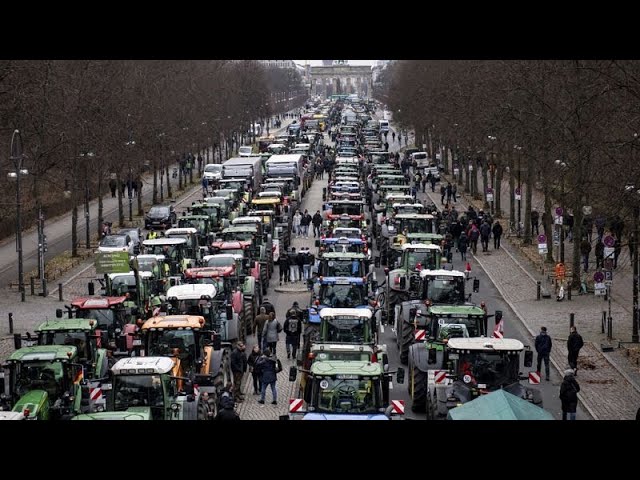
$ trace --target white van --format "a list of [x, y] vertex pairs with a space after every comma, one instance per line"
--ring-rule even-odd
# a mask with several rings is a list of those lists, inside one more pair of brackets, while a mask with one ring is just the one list
[[243, 157], [252, 155], [253, 151], [253, 147], [251, 146], [240, 146], [238, 150], [238, 153], [240, 157]]
[[390, 129], [389, 125], [389, 121], [385, 119], [386, 120], [380, 120], [379, 123], [380, 131], [381, 133], [388, 132]]

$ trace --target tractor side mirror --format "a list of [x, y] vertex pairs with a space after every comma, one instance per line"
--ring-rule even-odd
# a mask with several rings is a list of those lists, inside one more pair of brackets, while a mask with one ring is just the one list
[[61, 318], [63, 317], [63, 313], [62, 309], [58, 308], [57, 310], [56, 308], [56, 318]]
[[380, 256], [376, 256], [374, 260], [375, 269], [376, 268], [380, 268], [381, 264], [381, 260]]
[[528, 350], [524, 352], [524, 366], [528, 368], [532, 367], [533, 363], [533, 352], [532, 350]]
[[319, 248], [320, 246], [320, 240], [315, 240], [315, 247]]
[[292, 366], [290, 367], [289, 376], [289, 380], [290, 382], [294, 382], [296, 380], [297, 376], [297, 368], [296, 366]]
[[405, 371], [403, 367], [398, 367], [396, 375], [396, 383], [401, 384], [405, 383], [404, 382], [405, 376]]
[[478, 293], [479, 291], [480, 282], [479, 279], [475, 278], [473, 281], [473, 291], [474, 293]]

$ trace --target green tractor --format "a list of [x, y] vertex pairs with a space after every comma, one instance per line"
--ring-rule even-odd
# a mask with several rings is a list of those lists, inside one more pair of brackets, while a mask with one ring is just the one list
[[[409, 313], [409, 321], [402, 324], [402, 336], [398, 336], [398, 343], [407, 353], [410, 379], [409, 386], [409, 392], [412, 398], [412, 410], [417, 411], [424, 411], [428, 389], [428, 378], [433, 377], [436, 370], [447, 370], [449, 358], [446, 353], [447, 343], [453, 338], [469, 338], [486, 337], [488, 316], [483, 308], [471, 305], [441, 305], [427, 306], [423, 304], [411, 306]], [[403, 308], [409, 307], [403, 303]]]
[[405, 242], [399, 244], [400, 258], [384, 270], [387, 275], [386, 290], [386, 298], [387, 318], [390, 319], [396, 305], [409, 300], [422, 298], [422, 291], [421, 272], [428, 270], [438, 270], [441, 266], [441, 250], [439, 246], [431, 244], [410, 244]]
[[433, 348], [424, 349], [422, 363], [428, 363], [432, 358], [431, 368], [426, 375], [422, 372], [425, 366], [415, 370], [417, 374], [411, 377], [410, 391], [421, 392], [420, 399], [414, 395], [414, 410], [426, 410], [428, 419], [446, 419], [449, 410], [475, 399], [482, 395], [501, 389], [542, 408], [543, 402], [540, 390], [521, 384], [521, 380], [526, 380], [530, 377], [522, 375], [520, 365], [520, 354], [524, 351], [524, 367], [531, 367], [533, 362], [533, 352], [516, 339], [498, 338], [470, 338], [457, 337], [451, 338], [440, 353], [433, 352]]
[[[468, 304], [471, 294], [465, 295], [465, 285], [467, 278], [464, 272], [444, 270], [423, 270], [420, 272], [418, 289], [420, 293], [417, 297], [400, 303], [396, 303], [392, 311], [393, 327], [397, 340], [397, 344], [400, 352], [400, 359], [403, 364], [407, 364], [410, 346], [415, 343], [417, 331], [426, 324], [426, 320], [429, 316], [429, 309], [441, 306], [471, 308], [476, 309], [467, 313], [474, 315], [486, 315], [484, 309]], [[486, 327], [484, 323], [481, 328], [470, 330], [470, 335], [479, 332], [476, 336], [486, 334]], [[474, 279], [474, 292], [479, 291], [479, 280]], [[419, 340], [426, 340], [426, 335], [418, 335]]]
[[115, 363], [111, 369], [112, 393], [105, 412], [75, 416], [74, 420], [211, 420], [211, 414], [205, 407], [208, 393], [199, 391], [190, 379], [185, 377], [175, 377], [172, 373], [174, 369], [174, 359], [170, 357], [132, 357], [122, 359]]
[[38, 345], [40, 346], [24, 347], [14, 352], [3, 366], [2, 376], [0, 382], [3, 393], [0, 400], [0, 409], [4, 411], [22, 412], [25, 418], [42, 420], [59, 419], [68, 419], [81, 412], [81, 381], [83, 377], [83, 365], [78, 362], [77, 350], [75, 346], [57, 345]]

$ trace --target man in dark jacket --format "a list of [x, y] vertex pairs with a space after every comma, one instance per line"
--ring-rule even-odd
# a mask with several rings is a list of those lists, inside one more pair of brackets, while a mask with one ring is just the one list
[[604, 247], [605, 249], [604, 243], [603, 243], [601, 238], [598, 238], [595, 246], [596, 268], [596, 269], [600, 268], [604, 266]]
[[301, 318], [299, 318], [293, 307], [287, 313], [287, 317], [284, 323], [283, 329], [286, 336], [286, 344], [287, 358], [290, 359], [292, 354], [295, 360], [297, 353], [300, 343], [300, 336], [302, 328], [302, 323]]
[[500, 242], [501, 236], [503, 233], [503, 228], [499, 222], [500, 221], [496, 221], [492, 229], [492, 231], [494, 238], [494, 249], [499, 249], [500, 247]]
[[575, 326], [570, 326], [570, 334], [567, 341], [568, 360], [569, 366], [573, 369], [575, 377], [577, 375], [577, 361], [580, 349], [583, 347], [584, 343], [581, 335], [577, 333], [577, 330]]
[[551, 337], [547, 333], [547, 329], [543, 325], [539, 334], [535, 339], [535, 347], [537, 354], [537, 372], [540, 373], [542, 361], [544, 360], [546, 375], [546, 381], [550, 381], [550, 371], [549, 367], [550, 353], [552, 346], [552, 341]]
[[280, 281], [280, 285], [282, 285], [284, 280], [285, 284], [290, 281], [290, 260], [288, 255], [285, 253], [280, 256], [278, 261], [279, 269]]
[[580, 250], [582, 257], [584, 267], [584, 271], [587, 272], [588, 270], [589, 255], [591, 250], [591, 245], [589, 241], [585, 238], [582, 239], [580, 246]]
[[484, 221], [481, 225], [479, 229], [481, 238], [482, 249], [483, 253], [488, 251], [489, 238], [491, 233], [491, 228], [488, 222]]
[[564, 372], [564, 378], [560, 388], [560, 393], [559, 398], [561, 399], [562, 407], [562, 420], [575, 420], [578, 400], [577, 394], [580, 390], [580, 387], [575, 378], [573, 370], [569, 369]]
[[224, 398], [222, 402], [223, 408], [219, 410], [218, 414], [216, 415], [215, 420], [224, 421], [239, 421], [240, 419], [239, 415], [234, 409], [234, 401], [228, 398]]
[[242, 381], [244, 374], [247, 370], [247, 358], [245, 352], [245, 346], [243, 342], [238, 342], [235, 349], [230, 356], [230, 364], [234, 379], [234, 384], [236, 392], [236, 402], [242, 402], [244, 399], [241, 389]]
[[312, 219], [313, 229], [313, 233], [315, 239], [316, 235], [320, 238], [320, 233], [321, 229], [320, 228], [322, 224], [322, 217], [319, 210], [317, 210]]
[[277, 394], [276, 383], [277, 379], [276, 366], [276, 360], [272, 355], [271, 348], [266, 348], [264, 351], [264, 355], [257, 360], [256, 367], [260, 373], [261, 389], [261, 397], [258, 403], [263, 404], [265, 403], [265, 397], [267, 386], [271, 386], [272, 395], [273, 399], [272, 404], [277, 405]]
[[266, 307], [260, 307], [260, 313], [255, 318], [255, 332], [257, 336], [259, 346], [262, 350], [263, 344], [263, 335], [264, 327], [266, 323], [269, 319], [269, 315], [266, 311]]

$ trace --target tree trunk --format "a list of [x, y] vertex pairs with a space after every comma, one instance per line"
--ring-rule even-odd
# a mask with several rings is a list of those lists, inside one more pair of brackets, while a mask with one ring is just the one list
[[118, 204], [119, 226], [120, 228], [124, 227], [124, 213], [123, 204], [122, 187], [122, 183], [119, 173], [117, 176], [117, 186]]
[[[488, 182], [487, 163], [483, 161], [482, 170], [483, 192], [482, 198], [484, 198], [484, 201], [483, 208], [486, 213], [489, 210], [490, 206], [488, 201], [487, 200], [487, 192]], [[494, 195], [495, 197], [495, 192]]]
[[72, 257], [77, 257], [78, 255], [77, 244], [78, 246], [78, 236], [77, 227], [78, 215], [77, 196], [76, 192], [75, 181], [74, 183], [72, 197], [73, 198], [72, 221], [72, 230], [71, 234], [72, 248]]
[[581, 201], [581, 195], [576, 195], [573, 207], [574, 216], [573, 233], [573, 260], [572, 258], [573, 270], [571, 287], [576, 289], [580, 289], [581, 257], [580, 245], [582, 241], [583, 219], [583, 215]]
[[[502, 218], [501, 198], [502, 182], [504, 171], [504, 167], [501, 162], [497, 168], [496, 175], [496, 179], [494, 192], [495, 204], [495, 218]], [[514, 203], [510, 200], [510, 204]]]
[[137, 192], [137, 206], [138, 210], [137, 215], [140, 217], [142, 217], [144, 213], [143, 210], [143, 206], [142, 195], [143, 185], [142, 176], [141, 174], [138, 178], [137, 183], [138, 187]]
[[182, 179], [182, 164], [179, 160], [178, 165], [178, 190], [182, 190], [183, 186]]
[[510, 149], [508, 149], [508, 153], [509, 179], [509, 219], [511, 224], [516, 225], [516, 229], [518, 229], [517, 220], [515, 212], [515, 181], [514, 172], [515, 172], [513, 151]]
[[167, 165], [166, 169], [166, 173], [165, 171], [166, 176], [167, 190], [167, 194], [168, 198], [172, 198], [172, 193], [170, 179], [169, 171], [169, 167]]
[[158, 196], [158, 170], [156, 165], [154, 161], [153, 172], [153, 189], [152, 200], [152, 204], [157, 204]]
[[[533, 177], [532, 173], [533, 169], [533, 162], [531, 156], [527, 155], [527, 171], [524, 184], [526, 185], [525, 189], [526, 191], [525, 202], [524, 231], [524, 244], [528, 245], [532, 244], [531, 215], [532, 207]], [[545, 200], [545, 212], [547, 209], [547, 199], [548, 189], [546, 186], [544, 190]], [[547, 243], [549, 246], [549, 251], [552, 252], [552, 247], [549, 236], [547, 234]], [[550, 232], [550, 230], [546, 230], [545, 232]], [[550, 212], [550, 204], [548, 208]]]
[[[554, 248], [553, 241], [553, 226], [552, 205], [550, 192], [547, 181], [545, 182], [543, 191], [544, 195], [544, 210], [546, 221], [543, 223], [544, 233], [547, 239], [548, 251], [546, 261], [554, 264], [553, 249]], [[531, 204], [530, 183], [527, 183], [527, 210], [530, 211]], [[532, 176], [529, 172], [533, 169], [528, 169], [527, 180], [532, 180]], [[530, 227], [530, 221], [529, 223], [529, 229]], [[528, 238], [530, 242], [530, 237], [528, 237]]]
[[97, 234], [98, 241], [100, 241], [102, 232], [102, 225], [104, 221], [103, 203], [102, 180], [102, 171], [98, 178], [98, 213], [97, 218], [98, 236]]

